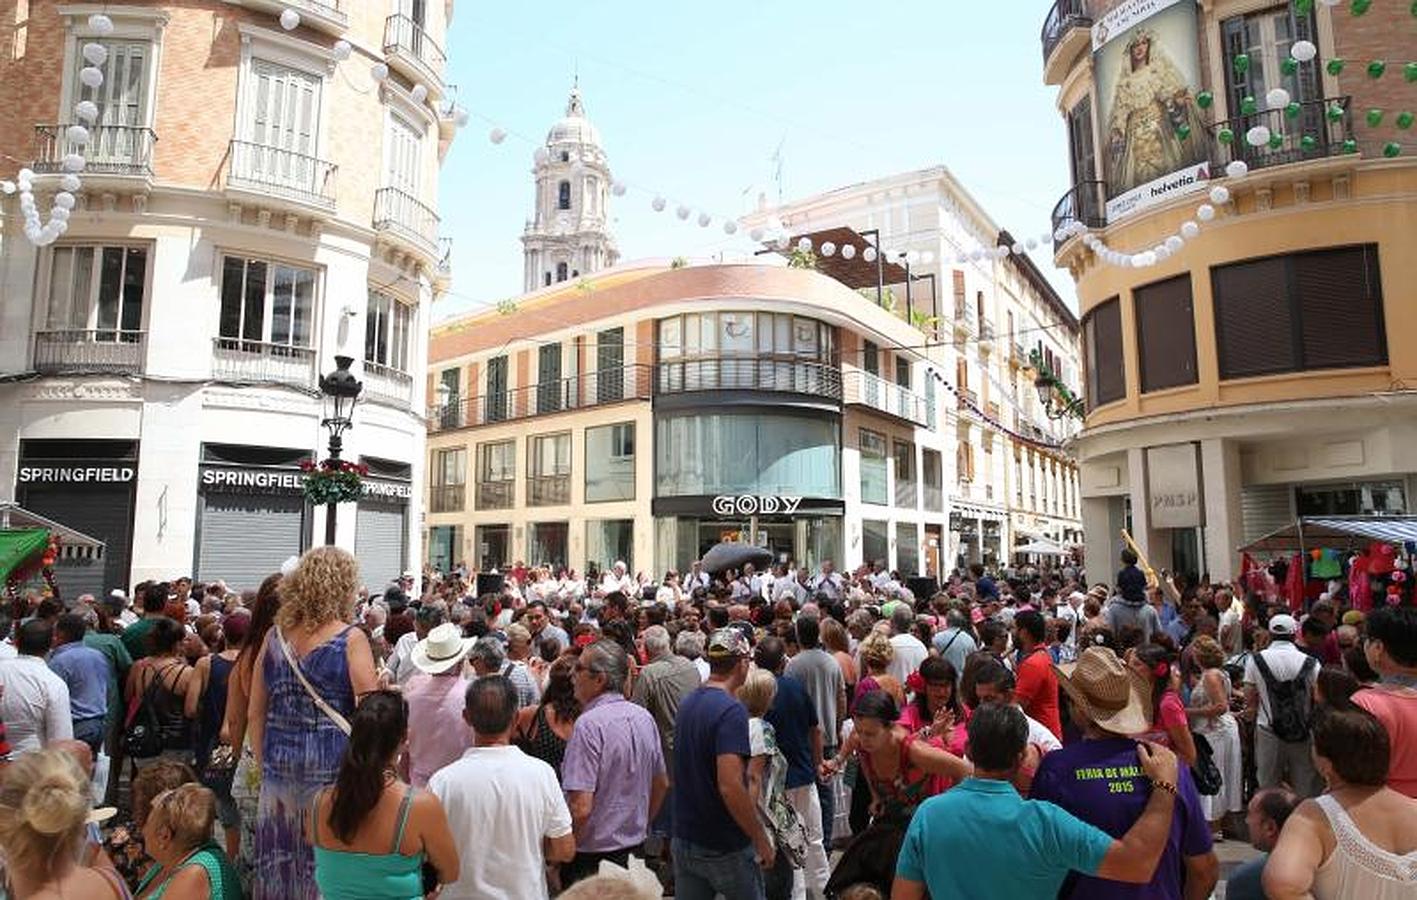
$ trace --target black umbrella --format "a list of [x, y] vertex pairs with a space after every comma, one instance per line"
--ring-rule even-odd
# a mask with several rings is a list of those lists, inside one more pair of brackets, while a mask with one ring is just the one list
[[728, 569], [740, 569], [746, 564], [751, 563], [759, 567], [771, 564], [774, 555], [767, 549], [740, 542], [721, 542], [710, 549], [701, 559], [703, 569], [711, 575], [717, 575]]

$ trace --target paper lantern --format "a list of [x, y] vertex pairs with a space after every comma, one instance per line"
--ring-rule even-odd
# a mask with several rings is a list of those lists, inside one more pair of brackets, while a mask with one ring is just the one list
[[87, 66], [80, 69], [79, 78], [82, 84], [87, 87], [92, 89], [96, 89], [102, 85], [104, 80], [103, 72], [97, 67]]
[[687, 220], [691, 212], [691, 211], [687, 206], [679, 205], [676, 209], [676, 215], [681, 220]]
[[856, 246], [852, 244], [846, 244], [841, 247], [840, 252], [843, 259], [850, 260], [856, 257], [857, 251]]
[[1341, 74], [1347, 62], [1342, 58], [1335, 57], [1328, 60], [1325, 67], [1328, 74], [1335, 77]]
[[764, 231], [762, 227], [752, 227], [749, 232], [749, 238], [755, 242], [760, 242], [764, 234]]
[[1249, 71], [1250, 65], [1250, 59], [1248, 54], [1241, 53], [1236, 55], [1233, 59], [1233, 67], [1236, 73], [1242, 75]]
[[[1409, 83], [1417, 82], [1417, 62], [1409, 62], [1404, 65], [1404, 80]], [[1417, 7], [1414, 7], [1414, 16], [1417, 16]]]
[[656, 196], [652, 201], [651, 205], [653, 210], [656, 212], [663, 212], [667, 205], [667, 201], [661, 196]]
[[1289, 104], [1291, 98], [1287, 90], [1278, 87], [1268, 91], [1265, 96], [1267, 108], [1271, 110], [1276, 110], [1285, 107]]
[[81, 147], [88, 144], [90, 139], [90, 134], [88, 129], [82, 125], [75, 124], [68, 127], [65, 131], [65, 136], [70, 143]]
[[732, 220], [726, 220], [723, 225], [723, 230], [726, 235], [734, 235], [738, 229], [737, 223]]
[[1375, 79], [1381, 78], [1386, 69], [1386, 62], [1380, 59], [1371, 61], [1368, 65], [1366, 70], [1369, 77]]
[[697, 224], [701, 227], [706, 227], [710, 224], [712, 220], [709, 214], [701, 212], [697, 220]]
[[1256, 100], [1252, 95], [1247, 95], [1241, 98], [1240, 110], [1243, 115], [1254, 115], [1258, 110], [1258, 105]]
[[1349, 138], [1344, 140], [1342, 147], [1344, 154], [1352, 154], [1357, 153], [1359, 148], [1356, 140], [1352, 138]]
[[1019, 242], [1016, 242], [1010, 246], [1010, 252], [1015, 255], [1023, 255], [1025, 249], [1023, 244]]
[[388, 65], [382, 62], [376, 62], [371, 65], [370, 72], [371, 78], [376, 82], [383, 83], [389, 76], [389, 69]]
[[86, 43], [82, 49], [82, 56], [89, 63], [94, 66], [102, 66], [108, 58], [108, 50], [104, 45], [97, 43]]
[[834, 255], [836, 251], [836, 245], [832, 242], [828, 241], [822, 243], [820, 250], [822, 256], [826, 257], [830, 257]]
[[428, 95], [428, 90], [426, 86], [422, 84], [416, 84], [410, 92], [411, 99], [416, 103], [421, 104], [425, 101]]
[[1188, 220], [1180, 225], [1180, 234], [1187, 240], [1195, 239], [1200, 234], [1200, 226], [1194, 221]]
[[1395, 158], [1401, 155], [1402, 151], [1402, 145], [1395, 141], [1389, 141], [1383, 145], [1383, 156], [1386, 158]]
[[1385, 114], [1384, 110], [1377, 108], [1372, 108], [1367, 110], [1365, 116], [1367, 123], [1370, 127], [1377, 127], [1381, 124]]
[[1352, 4], [1350, 8], [1352, 15], [1357, 16], [1362, 16], [1371, 8], [1371, 0], [1353, 0]]
[[75, 115], [80, 119], [91, 124], [97, 120], [99, 113], [97, 106], [94, 102], [87, 100], [83, 100], [76, 104], [75, 109]]
[[86, 162], [82, 155], [75, 153], [71, 153], [64, 156], [61, 162], [62, 171], [73, 173], [77, 173], [84, 170]]
[[1396, 116], [1395, 121], [1397, 128], [1404, 130], [1410, 129], [1414, 121], [1414, 114], [1410, 111], [1402, 111]]
[[1196, 208], [1196, 218], [1203, 222], [1208, 222], [1214, 219], [1216, 214], [1215, 208], [1208, 204], [1202, 204]]
[[53, 203], [55, 207], [68, 210], [72, 210], [75, 207], [76, 199], [73, 194], [65, 191], [61, 191], [54, 196]]
[[1249, 170], [1248, 164], [1242, 160], [1234, 160], [1225, 167], [1226, 175], [1232, 178], [1243, 178], [1248, 174]]
[[1301, 136], [1300, 142], [1300, 146], [1303, 151], [1307, 153], [1316, 150], [1318, 145], [1317, 139], [1312, 135], [1306, 134]]
[[286, 9], [280, 14], [279, 21], [283, 29], [288, 31], [293, 30], [299, 26], [301, 22], [301, 18], [298, 12], [292, 9]]
[[1227, 126], [1223, 126], [1217, 130], [1216, 137], [1221, 144], [1228, 145], [1233, 143], [1235, 135], [1233, 130]]
[[101, 13], [97, 13], [90, 16], [88, 20], [88, 26], [93, 32], [101, 37], [109, 35], [114, 31], [114, 26], [110, 17]]
[[0, 193], [7, 195], [13, 195], [17, 189], [15, 183], [9, 180], [0, 181]]
[[1255, 147], [1259, 147], [1264, 145], [1271, 139], [1271, 131], [1267, 126], [1261, 125], [1256, 125], [1249, 129], [1246, 134], [1246, 140], [1249, 145]]
[[1317, 47], [1311, 42], [1307, 40], [1301, 40], [1293, 43], [1290, 50], [1291, 57], [1302, 63], [1306, 63], [1311, 61], [1317, 56]]
[[1032, 251], [1037, 248], [1038, 244], [1037, 239], [1030, 237], [1025, 240], [1024, 244], [1027, 251]]
[[1220, 206], [1230, 202], [1230, 190], [1221, 184], [1212, 188], [1209, 193], [1210, 201], [1215, 205]]
[[1168, 252], [1173, 254], [1181, 250], [1184, 245], [1184, 239], [1177, 235], [1172, 235], [1166, 239], [1165, 246]]
[[1340, 104], [1335, 102], [1329, 105], [1326, 109], [1325, 114], [1329, 121], [1336, 122], [1342, 119], [1345, 113], [1344, 107]]
[[502, 129], [498, 127], [495, 127], [489, 131], [489, 139], [494, 145], [503, 143], [506, 137], [506, 132]]
[[810, 238], [804, 236], [798, 240], [796, 246], [798, 251], [805, 254], [811, 252], [814, 247]]
[[1209, 109], [1213, 105], [1214, 99], [1213, 93], [1209, 91], [1201, 91], [1196, 96], [1197, 105], [1202, 109]]
[[862, 256], [863, 260], [867, 262], [874, 262], [877, 260], [878, 254], [875, 248], [869, 246], [863, 251]]
[[333, 44], [332, 49], [332, 54], [337, 61], [346, 61], [352, 56], [352, 45], [348, 40], [340, 39]]

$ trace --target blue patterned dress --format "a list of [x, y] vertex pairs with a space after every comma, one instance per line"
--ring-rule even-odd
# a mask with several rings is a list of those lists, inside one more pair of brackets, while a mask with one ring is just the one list
[[[252, 881], [254, 900], [303, 900], [317, 898], [313, 851], [305, 836], [304, 821], [314, 792], [335, 781], [347, 741], [346, 735], [318, 708], [291, 669], [278, 642], [284, 639], [275, 629], [262, 664], [268, 700], [263, 746], [262, 777], [256, 826], [255, 871]], [[298, 660], [305, 677], [325, 701], [347, 719], [352, 716], [355, 704], [346, 657], [346, 641], [351, 625]]]

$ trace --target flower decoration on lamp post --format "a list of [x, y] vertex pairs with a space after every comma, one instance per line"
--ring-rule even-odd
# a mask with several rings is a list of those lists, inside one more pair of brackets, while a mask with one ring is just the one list
[[301, 465], [305, 473], [304, 494], [310, 502], [327, 504], [325, 543], [332, 546], [335, 542], [337, 507], [339, 503], [357, 500], [362, 492], [362, 477], [367, 474], [367, 467], [341, 460], [342, 434], [352, 426], [352, 413], [363, 387], [350, 370], [352, 356], [335, 356], [336, 370], [321, 377], [320, 385], [324, 401], [324, 416], [321, 425], [329, 430], [328, 458], [316, 465], [312, 460]]
[[1049, 368], [1039, 351], [1035, 349], [1029, 354], [1029, 365], [1035, 372], [1034, 385], [1045, 413], [1049, 419], [1057, 420], [1068, 416], [1082, 421], [1086, 412], [1083, 400], [1075, 395]]

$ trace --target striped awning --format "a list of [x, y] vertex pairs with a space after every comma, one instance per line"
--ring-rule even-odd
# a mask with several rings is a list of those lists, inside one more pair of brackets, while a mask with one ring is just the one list
[[1240, 552], [1296, 552], [1313, 548], [1344, 547], [1371, 540], [1395, 543], [1417, 542], [1417, 516], [1327, 516], [1323, 517], [1303, 517], [1240, 548]]

